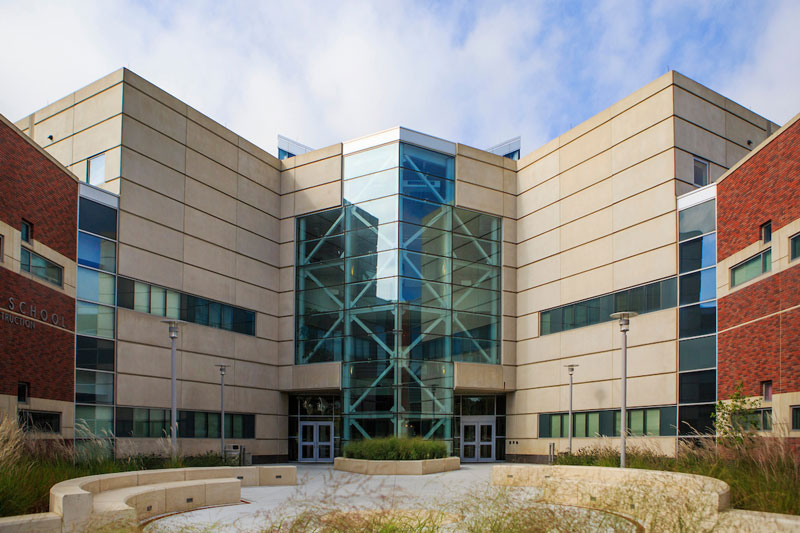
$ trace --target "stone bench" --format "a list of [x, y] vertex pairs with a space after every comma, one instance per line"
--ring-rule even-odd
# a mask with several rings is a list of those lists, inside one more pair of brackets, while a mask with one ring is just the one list
[[[50, 513], [12, 517], [0, 523], [0, 533], [23, 531], [58, 531], [69, 532], [85, 530], [86, 526], [96, 519], [109, 520], [113, 519], [138, 520], [156, 515], [198, 507], [239, 502], [241, 486], [297, 485], [296, 466], [250, 466], [246, 467], [205, 467], [136, 471], [105, 474], [66, 480], [53, 486], [50, 491]], [[55, 516], [60, 521], [60, 529], [51, 529]]]
[[96, 520], [107, 522], [139, 521], [167, 513], [180, 512], [203, 507], [238, 503], [241, 499], [241, 480], [234, 478], [217, 478], [215, 479], [200, 479], [133, 486], [106, 491], [94, 496], [93, 507], [93, 514]]
[[460, 457], [450, 457], [435, 459], [398, 461], [386, 460], [368, 460], [336, 457], [334, 461], [334, 470], [367, 475], [423, 475], [458, 470], [460, 466]]

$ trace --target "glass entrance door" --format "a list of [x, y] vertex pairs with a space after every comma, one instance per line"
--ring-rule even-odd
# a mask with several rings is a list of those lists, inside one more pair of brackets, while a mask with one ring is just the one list
[[298, 460], [301, 462], [332, 462], [334, 453], [333, 436], [333, 422], [300, 422], [299, 427], [299, 451]]
[[462, 417], [461, 426], [461, 462], [490, 462], [494, 461], [495, 453], [494, 449], [495, 435], [495, 417]]

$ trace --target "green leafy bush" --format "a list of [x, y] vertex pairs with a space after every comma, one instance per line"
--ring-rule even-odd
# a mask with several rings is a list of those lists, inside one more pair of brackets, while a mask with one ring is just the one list
[[406, 438], [388, 437], [353, 441], [345, 445], [343, 452], [345, 457], [356, 459], [379, 460], [420, 460], [448, 457], [446, 444], [442, 441], [432, 440], [426, 440], [419, 438]]

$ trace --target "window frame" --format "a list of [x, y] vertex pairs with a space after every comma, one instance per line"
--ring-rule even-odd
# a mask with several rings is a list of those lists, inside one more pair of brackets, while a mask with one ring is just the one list
[[[61, 429], [62, 413], [57, 411], [47, 411], [27, 409], [19, 409], [17, 413], [19, 427], [25, 432], [55, 434], [61, 434]], [[33, 425], [29, 425], [22, 420], [23, 416], [28, 415], [37, 415], [35, 414], [51, 415], [55, 415], [57, 420], [56, 428], [51, 426], [49, 430]]]
[[[794, 405], [790, 407], [790, 419], [791, 417], [790, 426], [790, 431], [800, 431], [800, 405]], [[795, 421], [797, 423], [795, 426]], [[797, 416], [794, 414], [797, 413]]]
[[4, 245], [5, 243], [3, 234], [0, 234], [0, 263], [4, 263]]
[[[708, 185], [710, 182], [710, 162], [702, 158], [693, 155], [693, 171], [692, 182], [695, 186], [702, 187]], [[704, 183], [698, 183], [695, 177], [694, 172], [696, 163], [699, 163], [705, 166], [705, 178]]]
[[[729, 284], [731, 289], [739, 287], [759, 278], [772, 271], [771, 266], [772, 261], [771, 252], [771, 247], [767, 247], [759, 252], [732, 266], [729, 270]], [[761, 260], [761, 272], [753, 277], [739, 283], [734, 284], [734, 271], [738, 268], [759, 257]], [[766, 258], [767, 253], [770, 255], [770, 259], [767, 263]]]
[[[30, 403], [30, 382], [19, 381], [17, 384], [17, 404], [26, 404], [26, 405]], [[24, 394], [20, 394], [24, 389]]]
[[34, 231], [34, 224], [25, 219], [22, 219], [21, 224], [20, 235], [21, 241], [28, 244], [32, 244]]
[[763, 244], [771, 243], [773, 234], [772, 229], [771, 219], [760, 226], [760, 237]]
[[[34, 252], [26, 247], [21, 247], [20, 262], [20, 271], [29, 273], [32, 276], [38, 279], [46, 282], [58, 287], [63, 287], [64, 279], [64, 267]], [[39, 273], [33, 269], [32, 260], [34, 257], [45, 262], [46, 266], [54, 267], [59, 271], [58, 282], [57, 282]], [[23, 253], [28, 253], [27, 269], [21, 257]]]
[[773, 380], [766, 380], [761, 382], [761, 389], [763, 401], [767, 402], [771, 402], [773, 398]]
[[[99, 186], [106, 183], [106, 153], [105, 151], [86, 158], [86, 183], [95, 186]], [[97, 182], [93, 182], [91, 174], [92, 160], [93, 161], [99, 158], [103, 158], [103, 175], [101, 180]]]
[[798, 246], [798, 252], [795, 256], [793, 246], [794, 242], [800, 242], [800, 233], [795, 234], [789, 237], [789, 258], [790, 262], [797, 260], [800, 256], [800, 246]]

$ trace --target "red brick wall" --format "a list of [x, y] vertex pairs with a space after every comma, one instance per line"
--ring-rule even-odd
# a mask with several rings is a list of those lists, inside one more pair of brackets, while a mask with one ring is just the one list
[[74, 261], [76, 257], [76, 238], [78, 185], [76, 181], [34, 148], [14, 129], [0, 121], [0, 219], [19, 230], [23, 217], [34, 225], [34, 239]]
[[773, 231], [800, 217], [800, 121], [797, 121], [725, 179], [717, 185], [717, 248], [718, 260], [722, 260], [760, 239], [760, 225], [771, 220]]
[[[0, 318], [0, 394], [16, 395], [18, 382], [30, 382], [30, 396], [34, 397], [70, 401], [74, 399], [74, 327], [75, 303], [73, 299], [36, 281], [29, 279], [4, 268], [0, 268], [0, 313], [13, 316], [20, 311], [20, 302], [26, 302], [24, 315], [30, 317], [32, 304], [36, 309], [37, 318], [32, 329]], [[48, 321], [52, 321], [53, 312], [59, 315], [59, 324], [63, 323], [66, 329], [55, 327], [42, 321], [45, 316], [40, 313], [44, 308], [47, 312]], [[14, 298], [14, 311], [10, 311], [9, 298]]]

